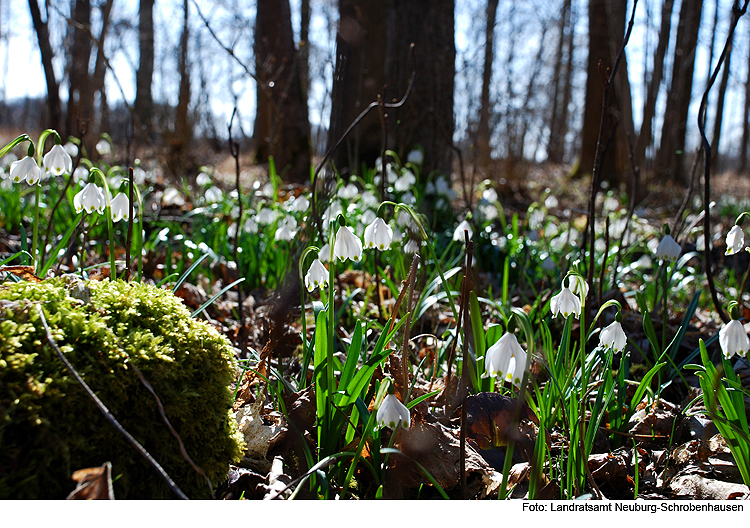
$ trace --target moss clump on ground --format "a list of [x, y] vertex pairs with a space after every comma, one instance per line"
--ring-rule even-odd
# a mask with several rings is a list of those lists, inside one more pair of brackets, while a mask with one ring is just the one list
[[160, 464], [189, 498], [205, 498], [210, 496], [206, 482], [180, 454], [179, 445], [160, 416], [156, 402], [131, 367], [135, 364], [160, 398], [169, 421], [180, 436], [191, 459], [204, 470], [215, 486], [226, 477], [229, 464], [241, 457], [242, 438], [231, 415], [232, 395], [229, 387], [234, 377], [235, 361], [229, 341], [207, 324], [192, 319], [180, 300], [167, 291], [137, 283], [52, 279], [40, 283], [24, 282], [0, 285], [0, 498], [64, 498], [75, 486], [70, 475], [77, 469], [92, 467], [111, 461], [115, 498], [174, 498], [162, 478], [107, 420], [46, 342], [46, 334], [34, 304], [40, 304], [58, 346], [116, 419]]

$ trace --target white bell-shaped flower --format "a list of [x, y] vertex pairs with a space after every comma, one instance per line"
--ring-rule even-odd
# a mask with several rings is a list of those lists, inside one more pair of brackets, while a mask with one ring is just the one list
[[362, 241], [354, 233], [353, 228], [346, 226], [340, 226], [336, 234], [334, 246], [334, 256], [343, 261], [347, 259], [357, 262], [361, 259], [363, 250]]
[[280, 221], [277, 229], [275, 235], [275, 240], [278, 241], [282, 240], [287, 241], [293, 240], [296, 232], [297, 226], [296, 220], [292, 217], [286, 217]]
[[337, 194], [339, 198], [349, 200], [355, 197], [359, 192], [359, 191], [356, 185], [352, 183], [342, 186], [339, 190]]
[[70, 174], [72, 171], [72, 159], [66, 150], [62, 145], [54, 145], [47, 154], [43, 157], [43, 168], [49, 173], [55, 176], [59, 176], [65, 174]]
[[729, 359], [737, 354], [744, 358], [750, 348], [750, 341], [742, 323], [734, 319], [722, 327], [719, 333], [719, 340], [721, 348], [725, 358]]
[[366, 227], [364, 233], [364, 248], [376, 248], [382, 251], [389, 249], [393, 238], [393, 229], [381, 218], [376, 218], [373, 222]]
[[730, 230], [726, 238], [726, 244], [727, 248], [725, 254], [726, 255], [732, 255], [737, 253], [741, 251], [744, 247], [744, 233], [742, 229], [739, 225], [734, 225]]
[[111, 153], [111, 145], [107, 140], [102, 138], [96, 143], [95, 148], [99, 155], [105, 155]]
[[329, 262], [330, 258], [330, 245], [326, 242], [321, 248], [319, 252], [319, 259], [322, 263], [326, 263]]
[[75, 195], [74, 200], [74, 206], [76, 213], [79, 213], [83, 210], [90, 214], [95, 211], [100, 214], [103, 213], [106, 205], [105, 197], [101, 189], [93, 183], [88, 183], [80, 192]]
[[120, 192], [112, 199], [110, 203], [112, 215], [112, 222], [118, 222], [121, 220], [128, 220], [130, 211], [128, 197], [124, 193]]
[[78, 146], [75, 144], [71, 142], [66, 142], [66, 143], [63, 147], [68, 154], [69, 156], [74, 157], [78, 155], [79, 151]]
[[305, 277], [305, 284], [309, 292], [311, 292], [316, 288], [321, 287], [319, 288], [325, 287], [328, 283], [329, 275], [328, 271], [319, 259], [315, 259], [309, 269]]
[[89, 172], [87, 168], [81, 165], [79, 165], [73, 172], [73, 177], [75, 182], [77, 183], [82, 180], [88, 179]]
[[399, 192], [403, 192], [409, 190], [416, 182], [416, 178], [410, 170], [406, 170], [394, 183], [395, 190]]
[[680, 254], [682, 249], [680, 245], [674, 239], [671, 235], [667, 234], [661, 240], [655, 253], [656, 258], [660, 260], [668, 260], [674, 262], [676, 261]]
[[398, 427], [402, 427], [408, 430], [410, 423], [410, 410], [393, 394], [388, 394], [384, 399], [379, 408], [376, 415], [377, 429], [387, 427], [394, 430]]
[[416, 165], [422, 165], [424, 159], [424, 155], [422, 151], [418, 149], [414, 149], [408, 153], [407, 158], [407, 163], [412, 163]]
[[581, 309], [581, 300], [567, 287], [563, 286], [561, 292], [553, 297], [550, 302], [550, 308], [554, 318], [559, 314], [561, 314], [566, 318], [573, 314], [578, 318], [580, 317]]
[[588, 294], [589, 287], [586, 281], [582, 276], [574, 274], [570, 274], [568, 277], [568, 286], [570, 290], [580, 298], [585, 299]]
[[15, 183], [19, 183], [26, 180], [29, 185], [33, 185], [41, 178], [41, 170], [34, 159], [26, 155], [25, 157], [12, 163], [10, 167], [10, 179]]
[[514, 333], [506, 333], [494, 344], [487, 351], [485, 357], [485, 373], [481, 375], [484, 378], [497, 376], [507, 381], [512, 382], [514, 386], [519, 387], [524, 374], [528, 367], [527, 354], [520, 345]]
[[300, 195], [299, 197], [295, 199], [292, 206], [292, 210], [296, 212], [303, 212], [307, 210], [310, 206], [310, 202], [304, 195]]
[[420, 248], [420, 244], [414, 239], [410, 239], [404, 244], [403, 249], [403, 253], [412, 255], [416, 253]]
[[276, 219], [278, 215], [277, 211], [273, 209], [269, 208], [262, 208], [258, 214], [256, 218], [258, 224], [267, 225], [273, 223]]
[[617, 353], [621, 352], [624, 350], [627, 343], [627, 338], [620, 322], [616, 321], [603, 329], [600, 333], [599, 345], [604, 348], [611, 348]]
[[464, 231], [468, 229], [469, 235], [469, 239], [471, 239], [473, 235], [473, 231], [470, 224], [467, 220], [463, 220], [456, 228], [453, 235], [453, 240], [457, 242], [464, 242]]
[[218, 187], [212, 186], [206, 190], [205, 195], [205, 199], [207, 203], [215, 203], [219, 202], [223, 199], [223, 195], [222, 191]]

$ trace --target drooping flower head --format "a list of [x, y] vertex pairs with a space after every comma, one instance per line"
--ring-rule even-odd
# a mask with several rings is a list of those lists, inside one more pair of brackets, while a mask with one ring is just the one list
[[559, 314], [566, 318], [573, 314], [578, 318], [580, 317], [581, 309], [581, 302], [578, 296], [573, 293], [569, 288], [563, 285], [561, 292], [553, 297], [550, 302], [550, 308], [554, 318]]
[[363, 250], [362, 241], [354, 233], [353, 228], [346, 226], [340, 226], [337, 231], [335, 238], [334, 249], [334, 256], [340, 259], [342, 262], [347, 259], [357, 262], [361, 259]]
[[12, 163], [10, 169], [10, 179], [15, 183], [19, 183], [25, 180], [30, 185], [34, 185], [41, 177], [41, 170], [34, 159], [29, 156], [25, 156], [25, 157]]
[[379, 429], [383, 427], [387, 427], [393, 430], [399, 427], [408, 429], [410, 425], [410, 411], [395, 395], [395, 391], [392, 384], [389, 387], [389, 394], [386, 396], [378, 409], [376, 416], [376, 428]]
[[72, 171], [72, 158], [61, 144], [55, 144], [43, 158], [43, 169], [52, 175], [57, 176], [65, 174], [70, 174]]
[[130, 211], [128, 197], [120, 191], [110, 202], [113, 222], [118, 222], [121, 220], [128, 220]]
[[101, 189], [95, 183], [88, 183], [80, 192], [75, 195], [74, 200], [74, 207], [77, 214], [84, 210], [89, 214], [95, 211], [100, 214], [103, 213], [106, 205], [105, 197]]
[[748, 350], [750, 350], [750, 341], [742, 323], [738, 320], [739, 316], [736, 301], [730, 302], [731, 321], [722, 327], [719, 333], [719, 340], [722, 351], [725, 358], [729, 359], [736, 354], [742, 357], [746, 357]]
[[325, 287], [328, 283], [329, 275], [328, 271], [319, 259], [315, 259], [309, 269], [305, 277], [305, 284], [309, 292], [311, 292], [316, 288], [321, 287], [319, 288]]
[[525, 371], [528, 369], [527, 354], [519, 344], [515, 334], [508, 332], [503, 335], [500, 339], [487, 350], [485, 357], [485, 372], [481, 378], [493, 377], [498, 376], [507, 381], [512, 382], [514, 386], [519, 387]]
[[457, 242], [464, 242], [464, 231], [468, 231], [469, 235], [469, 239], [471, 239], [473, 235], [473, 231], [469, 222], [465, 219], [457, 226], [454, 232], [453, 236], [453, 240]]
[[658, 260], [668, 260], [672, 262], [676, 261], [680, 254], [682, 249], [680, 245], [674, 239], [670, 234], [669, 226], [665, 224], [664, 229], [665, 235], [661, 240], [657, 248], [655, 255]]
[[727, 256], [735, 254], [741, 251], [744, 247], [744, 233], [740, 225], [735, 224], [730, 230], [726, 237], [726, 244], [727, 248], [725, 254]]
[[601, 330], [599, 345], [604, 348], [611, 348], [614, 352], [618, 353], [623, 351], [627, 343], [627, 338], [620, 322], [618, 320]]
[[289, 241], [293, 240], [296, 232], [297, 226], [297, 222], [293, 217], [289, 216], [290, 217], [286, 217], [280, 221], [277, 229], [275, 235], [275, 240], [278, 241], [282, 240]]
[[393, 238], [393, 230], [383, 219], [378, 217], [370, 224], [366, 227], [364, 233], [364, 248], [376, 248], [382, 251], [389, 249]]

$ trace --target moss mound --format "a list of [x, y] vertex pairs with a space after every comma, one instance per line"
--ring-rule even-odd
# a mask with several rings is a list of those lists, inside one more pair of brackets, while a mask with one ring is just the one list
[[235, 362], [229, 342], [212, 327], [191, 318], [182, 302], [167, 291], [137, 283], [53, 279], [38, 283], [25, 282], [0, 285], [0, 498], [63, 498], [75, 487], [70, 475], [77, 469], [92, 467], [111, 461], [115, 498], [171, 498], [175, 497], [155, 470], [105, 418], [60, 360], [50, 345], [34, 304], [41, 304], [56, 343], [93, 391], [128, 432], [154, 457], [189, 498], [209, 498], [209, 490], [205, 481], [180, 454], [179, 445], [160, 416], [155, 399], [143, 385], [131, 366], [135, 364], [160, 398], [169, 421], [180, 436], [191, 459], [204, 470], [215, 486], [226, 477], [229, 464], [241, 457], [242, 438], [230, 413], [232, 396], [229, 386], [233, 380]]

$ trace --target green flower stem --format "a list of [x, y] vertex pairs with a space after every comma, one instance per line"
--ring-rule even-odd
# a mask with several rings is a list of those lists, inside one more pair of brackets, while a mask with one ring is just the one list
[[[32, 246], [32, 252], [35, 271], [38, 271], [41, 264], [41, 260], [37, 250], [38, 246], [39, 221], [40, 217], [41, 187], [41, 176], [35, 185], [35, 203]], [[47, 138], [50, 134], [54, 134], [57, 141], [60, 140], [59, 134], [55, 131], [51, 129], [47, 129], [42, 133], [36, 146], [36, 152], [35, 156], [38, 167], [42, 168], [44, 146]], [[33, 141], [31, 145], [33, 149]]]
[[306, 368], [307, 364], [306, 357], [307, 357], [306, 324], [305, 295], [304, 272], [304, 263], [308, 255], [313, 252], [319, 252], [319, 248], [315, 246], [308, 246], [303, 252], [299, 261], [300, 293], [301, 297], [302, 335], [303, 359], [303, 368], [300, 377], [299, 385], [300, 389], [306, 387], [307, 375]]
[[93, 167], [90, 171], [91, 174], [99, 177], [103, 184], [107, 212], [105, 213], [107, 221], [110, 249], [109, 247], [110, 265], [110, 280], [115, 281], [117, 278], [117, 274], [115, 258], [114, 230], [113, 225], [109, 186], [106, 178], [103, 172], [97, 168]]
[[325, 423], [326, 430], [328, 430], [330, 423], [330, 419], [333, 415], [334, 374], [333, 367], [333, 360], [335, 331], [334, 327], [335, 311], [335, 292], [334, 283], [335, 275], [334, 271], [335, 265], [334, 247], [335, 243], [335, 230], [338, 222], [332, 222], [329, 238], [329, 263], [328, 312], [328, 342], [326, 363], [327, 381], [327, 403]]

